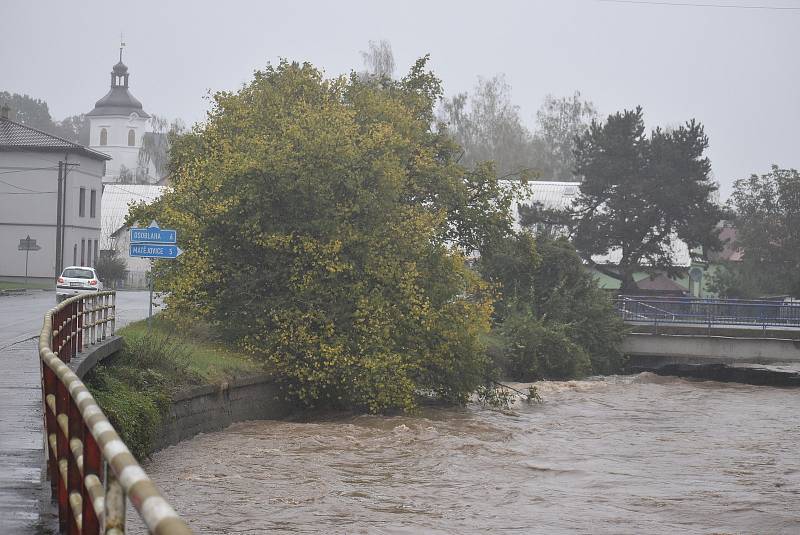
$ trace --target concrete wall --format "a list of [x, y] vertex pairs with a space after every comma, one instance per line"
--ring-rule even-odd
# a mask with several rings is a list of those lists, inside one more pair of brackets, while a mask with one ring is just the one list
[[[218, 431], [238, 421], [281, 418], [290, 415], [293, 407], [285, 401], [278, 387], [268, 376], [260, 375], [236, 379], [221, 385], [206, 385], [190, 388], [176, 394], [169, 412], [164, 418], [152, 451], [156, 451], [190, 438], [199, 433]], [[69, 366], [81, 379], [99, 362], [122, 348], [122, 337], [114, 336], [92, 347], [70, 361]]]
[[289, 415], [292, 411], [291, 406], [283, 400], [283, 396], [276, 385], [265, 375], [238, 379], [223, 385], [211, 385], [196, 387], [177, 394], [174, 399], [168, 415], [163, 421], [159, 436], [154, 445], [156, 451], [190, 438], [199, 433], [218, 431], [238, 421], [281, 418]]
[[[31, 236], [42, 249], [29, 252], [28, 276], [53, 281], [55, 277], [55, 253], [58, 175], [58, 161], [67, 160], [80, 165], [70, 168], [67, 176], [64, 265], [73, 265], [73, 252], [79, 265], [82, 239], [84, 244], [84, 264], [90, 264], [86, 248], [91, 241], [92, 247], [92, 265], [94, 261], [94, 241], [100, 239], [103, 162], [80, 155], [48, 152], [0, 152], [0, 166], [21, 171], [3, 175], [3, 180], [9, 184], [0, 184], [0, 277], [23, 277], [25, 273], [25, 251], [18, 251], [19, 240]], [[84, 216], [79, 216], [79, 198], [81, 188], [85, 189]], [[95, 217], [90, 216], [91, 190], [96, 192]]]
[[623, 352], [631, 356], [631, 363], [635, 365], [659, 365], [677, 363], [744, 363], [761, 364], [793, 362], [800, 362], [800, 339], [755, 338], [687, 335], [657, 335], [633, 333], [626, 336], [622, 348]]

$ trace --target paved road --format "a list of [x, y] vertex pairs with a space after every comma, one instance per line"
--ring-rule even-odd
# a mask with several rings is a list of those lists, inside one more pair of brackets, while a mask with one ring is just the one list
[[[42, 423], [38, 338], [42, 325], [44, 313], [55, 305], [55, 293], [36, 290], [23, 295], [0, 296], [0, 534], [48, 534], [55, 519], [40, 511], [49, 511], [50, 507], [41, 507], [41, 501], [49, 499], [49, 490], [42, 491]], [[148, 315], [148, 292], [118, 292], [117, 297], [117, 328]]]

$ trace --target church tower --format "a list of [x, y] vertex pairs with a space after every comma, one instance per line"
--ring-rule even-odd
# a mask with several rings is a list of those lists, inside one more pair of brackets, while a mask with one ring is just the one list
[[143, 110], [142, 105], [129, 91], [129, 74], [127, 66], [122, 62], [122, 48], [120, 48], [120, 60], [113, 68], [111, 74], [111, 86], [109, 92], [97, 102], [93, 110], [86, 114], [90, 122], [90, 139], [89, 146], [94, 150], [107, 154], [113, 158], [107, 164], [104, 180], [114, 181], [119, 177], [121, 170], [126, 169], [132, 173], [136, 172], [139, 151], [150, 116]]

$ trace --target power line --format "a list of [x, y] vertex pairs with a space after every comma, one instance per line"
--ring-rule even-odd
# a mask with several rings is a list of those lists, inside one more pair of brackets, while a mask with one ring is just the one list
[[[115, 188], [131, 195], [139, 197], [146, 200], [150, 200], [152, 198], [149, 196], [144, 195], [126, 189], [122, 187], [118, 184], [109, 184], [117, 187]], [[150, 185], [152, 186], [154, 184], [143, 184], [146, 185]]]
[[53, 194], [58, 193], [55, 191], [33, 191], [29, 192], [0, 192], [0, 195], [28, 195], [49, 194]]
[[0, 172], [0, 175], [11, 174], [31, 171], [40, 170], [54, 170], [58, 168], [54, 167], [42, 167], [36, 168], [32, 167], [30, 168], [8, 167], [0, 167], [0, 169], [12, 169], [14, 170]]
[[650, 0], [595, 0], [596, 2], [626, 4], [646, 5], [679, 7], [717, 8], [726, 9], [763, 10], [768, 11], [783, 11], [800, 12], [800, 7], [775, 6], [765, 5], [724, 4], [697, 3]]
[[44, 192], [27, 188], [20, 186], [1, 180], [0, 179], [0, 183], [4, 184], [11, 187], [24, 191], [34, 193], [51, 193], [49, 192]]

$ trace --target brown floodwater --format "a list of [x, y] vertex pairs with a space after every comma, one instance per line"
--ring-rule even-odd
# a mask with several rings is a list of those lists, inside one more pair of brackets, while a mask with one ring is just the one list
[[426, 409], [416, 417], [347, 416], [306, 422], [258, 421], [235, 424], [221, 432], [202, 435], [156, 454], [145, 467], [170, 501], [197, 533], [223, 534], [304, 533], [449, 534], [493, 533], [680, 534], [800, 534], [800, 394], [797, 390], [692, 381], [642, 374], [581, 381], [537, 383], [545, 403], [532, 405], [518, 403], [506, 414], [475, 405], [462, 409]]

